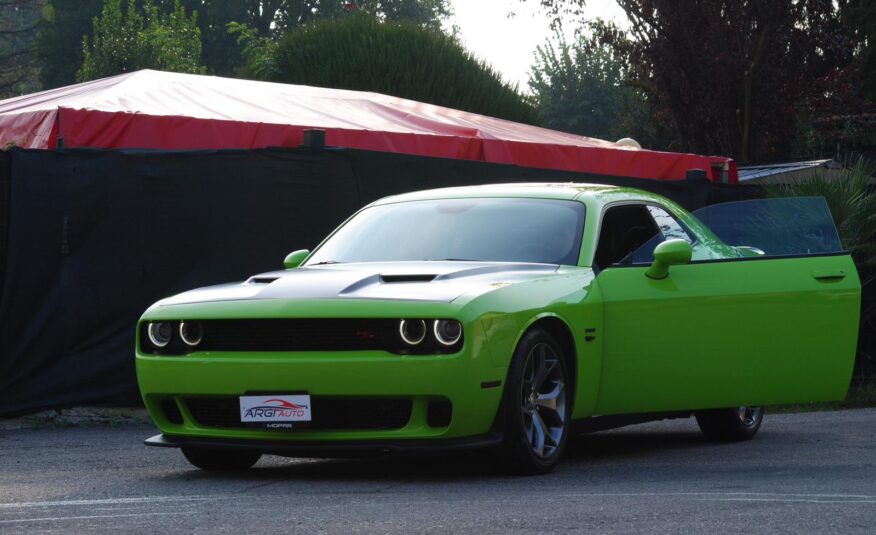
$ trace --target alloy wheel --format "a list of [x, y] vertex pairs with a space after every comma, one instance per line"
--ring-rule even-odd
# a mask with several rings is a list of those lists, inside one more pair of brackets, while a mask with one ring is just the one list
[[534, 345], [527, 356], [524, 366], [521, 384], [521, 394], [524, 434], [533, 452], [541, 459], [546, 459], [554, 455], [562, 440], [565, 430], [567, 417], [564, 369], [555, 350], [547, 342]]
[[739, 419], [741, 424], [746, 427], [752, 427], [758, 424], [762, 416], [763, 408], [758, 406], [741, 406], [737, 408], [737, 416]]

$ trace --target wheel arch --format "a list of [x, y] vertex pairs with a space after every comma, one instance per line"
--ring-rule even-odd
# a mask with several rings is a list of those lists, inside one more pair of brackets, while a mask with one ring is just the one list
[[574, 394], [576, 390], [578, 381], [578, 368], [579, 366], [576, 342], [571, 328], [566, 320], [555, 314], [543, 314], [534, 318], [522, 331], [515, 344], [515, 351], [525, 333], [537, 328], [542, 329], [550, 333], [557, 341], [560, 345], [563, 351], [562, 355], [572, 383], [571, 387], [573, 394], [572, 403], [574, 407]]

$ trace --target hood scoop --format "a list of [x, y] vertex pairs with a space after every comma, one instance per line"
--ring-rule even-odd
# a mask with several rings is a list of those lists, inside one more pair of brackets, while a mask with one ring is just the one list
[[385, 274], [380, 276], [380, 282], [389, 284], [390, 283], [419, 282], [431, 282], [439, 275], [433, 274]]
[[279, 279], [281, 277], [261, 276], [255, 276], [250, 278], [247, 282], [249, 284], [269, 284]]

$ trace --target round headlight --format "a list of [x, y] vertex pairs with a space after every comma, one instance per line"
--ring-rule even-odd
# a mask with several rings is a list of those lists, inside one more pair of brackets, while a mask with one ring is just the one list
[[150, 341], [153, 345], [159, 348], [162, 348], [168, 345], [172, 338], [173, 332], [172, 324], [168, 322], [150, 322], [147, 328], [147, 334]]
[[434, 335], [437, 341], [444, 346], [451, 346], [457, 343], [460, 339], [462, 335], [462, 326], [460, 322], [455, 320], [436, 320], [433, 327]]
[[180, 337], [186, 345], [193, 347], [199, 344], [203, 337], [203, 329], [201, 323], [196, 321], [182, 321], [179, 326], [179, 331]]
[[425, 320], [417, 319], [408, 320], [402, 319], [399, 323], [399, 333], [402, 340], [407, 344], [413, 346], [420, 344], [425, 339], [427, 330]]

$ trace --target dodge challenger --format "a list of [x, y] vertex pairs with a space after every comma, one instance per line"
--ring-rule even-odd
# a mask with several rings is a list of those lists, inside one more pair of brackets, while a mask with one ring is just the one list
[[691, 214], [664, 197], [631, 188], [569, 183], [490, 185], [415, 192], [378, 200], [355, 213], [312, 251], [298, 250], [285, 257], [285, 269], [255, 275], [244, 281], [193, 290], [158, 301], [144, 313], [136, 328], [136, 369], [143, 400], [161, 434], [145, 440], [148, 445], [179, 448], [192, 465], [209, 470], [250, 468], [264, 454], [317, 457], [460, 448], [495, 448], [513, 472], [543, 474], [557, 465], [570, 435], [663, 418], [693, 417], [708, 440], [737, 441], [754, 437], [761, 425], [766, 404], [842, 399], [849, 384], [855, 352], [861, 287], [853, 261], [840, 243], [824, 199], [813, 197], [743, 201], [712, 206]]

